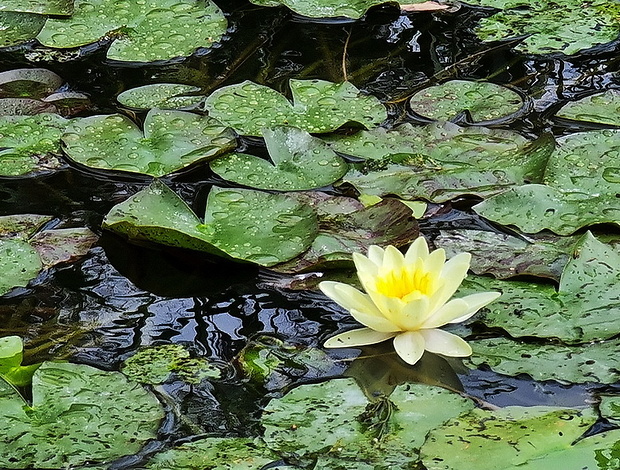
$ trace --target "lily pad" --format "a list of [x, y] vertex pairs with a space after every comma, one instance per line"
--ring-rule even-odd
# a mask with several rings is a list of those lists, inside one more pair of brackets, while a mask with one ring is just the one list
[[264, 440], [271, 449], [283, 456], [292, 455], [334, 460], [342, 465], [348, 461], [365, 462], [373, 468], [408, 469], [418, 460], [418, 450], [430, 430], [451, 418], [474, 407], [472, 403], [456, 394], [440, 388], [417, 384], [397, 387], [389, 400], [383, 397], [370, 404], [353, 379], [338, 379], [326, 382], [297, 387], [280, 399], [274, 399], [266, 407], [262, 419], [265, 430]]
[[485, 364], [498, 373], [512, 376], [524, 373], [538, 381], [554, 380], [564, 383], [614, 383], [620, 380], [620, 341], [613, 340], [574, 347], [559, 345], [543, 345], [519, 342], [504, 338], [493, 338], [469, 342], [474, 352], [469, 361], [475, 365]]
[[47, 103], [41, 100], [37, 100], [28, 98], [0, 98], [0, 116], [8, 116], [35, 115], [45, 113], [57, 113], [57, 108], [51, 103]]
[[574, 247], [574, 255], [565, 266], [557, 292], [553, 286], [523, 281], [500, 281], [479, 277], [470, 277], [463, 283], [464, 291], [479, 291], [498, 290], [503, 295], [474, 318], [491, 327], [504, 328], [512, 337], [531, 336], [550, 338], [558, 338], [567, 343], [578, 343], [608, 339], [617, 335], [620, 331], [620, 302], [617, 295], [617, 286], [620, 279], [620, 254], [609, 246], [600, 242], [587, 232]]
[[45, 362], [34, 374], [32, 384], [32, 407], [25, 406], [21, 397], [11, 388], [0, 383], [0, 414], [5, 425], [5, 431], [0, 438], [0, 466], [9, 469], [44, 468], [61, 468], [81, 466], [87, 463], [103, 463], [138, 452], [147, 440], [154, 439], [164, 413], [157, 399], [138, 384], [130, 382], [119, 372], [105, 372], [86, 365]]
[[529, 35], [515, 47], [519, 50], [533, 54], [562, 53], [568, 55], [602, 44], [616, 40], [620, 31], [617, 20], [620, 8], [617, 2], [613, 0], [584, 3], [580, 0], [563, 0], [559, 2], [552, 0], [541, 0], [534, 2], [495, 0], [466, 0], [470, 4], [495, 7], [503, 10], [488, 18], [482, 19], [475, 31], [482, 40], [493, 41]]
[[[368, 9], [374, 6], [386, 3], [397, 3], [396, 1], [390, 0], [349, 0], [345, 2], [334, 0], [251, 0], [251, 2], [257, 5], [273, 7], [273, 6], [284, 5], [299, 14], [307, 17], [316, 18], [345, 17], [354, 19], [358, 19], [364, 15]], [[426, 0], [407, 0], [407, 4], [423, 3]]]
[[117, 232], [135, 240], [145, 240], [156, 243], [208, 252], [223, 257], [253, 262], [265, 266], [269, 266], [289, 260], [307, 249], [316, 235], [318, 229], [315, 212], [308, 206], [282, 195], [262, 193], [253, 190], [212, 188], [208, 197], [204, 224], [179, 197], [161, 182], [155, 181], [147, 188], [112, 208], [104, 220], [103, 227]]
[[142, 86], [126, 90], [117, 96], [117, 101], [126, 107], [137, 109], [149, 109], [153, 108], [168, 109], [194, 109], [202, 102], [204, 96], [195, 94], [200, 92], [200, 88], [188, 85], [169, 83], [156, 83]]
[[222, 157], [210, 162], [210, 166], [213, 171], [224, 179], [240, 184], [260, 189], [288, 191], [306, 190], [330, 185], [342, 177], [348, 170], [348, 164], [331, 149], [326, 143], [304, 131], [293, 127], [276, 127], [263, 130], [266, 145], [273, 164], [263, 159], [250, 155], [236, 153]]
[[5, 47], [12, 46], [34, 39], [43, 27], [46, 21], [46, 16], [36, 14], [6, 11], [0, 11], [0, 47]]
[[599, 406], [599, 410], [602, 417], [608, 420], [614, 424], [619, 425], [620, 423], [620, 397], [616, 396], [602, 396], [601, 401]]
[[416, 113], [426, 118], [437, 120], [449, 120], [466, 111], [474, 122], [478, 123], [499, 122], [507, 122], [515, 119], [519, 113], [523, 111], [525, 106], [521, 95], [507, 87], [487, 82], [478, 82], [459, 80], [452, 80], [442, 84], [429, 87], [414, 94], [409, 101], [409, 107]]
[[557, 112], [556, 116], [562, 118], [578, 121], [590, 122], [609, 125], [620, 126], [620, 90], [611, 89], [602, 93], [598, 93], [566, 104]]
[[552, 153], [554, 142], [549, 136], [543, 136], [535, 141], [530, 141], [514, 132], [476, 127], [461, 127], [451, 123], [434, 123], [426, 126], [417, 127], [402, 125], [393, 130], [375, 129], [344, 137], [330, 137], [326, 139], [335, 150], [342, 153], [368, 159], [365, 163], [348, 173], [343, 179], [364, 194], [380, 196], [394, 194], [404, 199], [421, 198], [440, 203], [467, 193], [484, 197], [500, 192], [507, 187], [528, 181], [541, 181], [548, 157]]
[[578, 440], [597, 418], [590, 409], [580, 410], [541, 406], [527, 407], [512, 406], [490, 412], [482, 409], [475, 409], [431, 431], [429, 437], [421, 450], [423, 463], [428, 470], [489, 470], [498, 468], [498, 461], [503, 468], [526, 468], [530, 470], [546, 470], [550, 468], [577, 468], [581, 469], [610, 468], [597, 466], [597, 456], [598, 452], [607, 452], [620, 438], [620, 432], [612, 431]]
[[620, 192], [620, 167], [618, 163], [618, 152], [620, 152], [620, 130], [600, 130], [573, 134], [558, 139], [558, 146], [548, 162], [542, 184], [532, 184], [511, 188], [484, 201], [473, 208], [484, 217], [504, 225], [514, 225], [527, 233], [535, 233], [547, 228], [560, 235], [568, 235], [583, 227], [595, 224], [606, 223], [620, 224], [620, 208], [618, 204], [618, 196]]
[[146, 468], [152, 470], [202, 470], [206, 469], [213, 470], [255, 470], [266, 468], [276, 470], [284, 468], [298, 468], [285, 465], [275, 465], [275, 461], [280, 460], [277, 456], [258, 441], [248, 438], [205, 438], [185, 443], [180, 446], [158, 454], [149, 461]]
[[29, 243], [18, 239], [0, 239], [0, 295], [4, 295], [15, 287], [25, 287], [29, 281], [35, 278], [42, 268], [42, 263], [39, 255]]
[[7, 11], [33, 13], [44, 15], [50, 15], [67, 16], [73, 13], [74, 0], [3, 0], [3, 2], [0, 6], [0, 11]]
[[73, 14], [70, 18], [49, 18], [36, 38], [45, 46], [55, 48], [74, 48], [95, 42], [103, 38], [114, 38], [107, 54], [107, 58], [121, 61], [142, 62], [160, 61], [191, 55], [198, 47], [209, 47], [220, 40], [227, 28], [227, 21], [219, 8], [210, 0], [193, 1], [189, 0], [146, 0], [138, 2], [107, 0], [79, 0]]
[[55, 114], [40, 114], [32, 116], [0, 116], [0, 149], [0, 176], [17, 176], [47, 169], [54, 169], [60, 167], [61, 163], [53, 154], [60, 154], [60, 138], [70, 121]]
[[222, 125], [215, 119], [186, 112], [152, 109], [144, 120], [144, 133], [128, 118], [119, 114], [92, 116], [74, 121], [67, 129], [62, 138], [66, 153], [75, 161], [94, 168], [120, 170], [147, 174], [153, 176], [162, 176], [186, 167], [202, 159], [214, 157], [235, 147], [236, 141], [232, 130]]
[[65, 82], [62, 78], [53, 72], [49, 70], [41, 68], [34, 68], [30, 69], [15, 69], [0, 73], [0, 98], [13, 97], [43, 98], [59, 88]]
[[31, 382], [34, 372], [39, 368], [40, 364], [35, 364], [24, 366], [22, 365], [23, 357], [23, 343], [21, 338], [17, 336], [0, 337], [0, 378], [4, 379], [9, 384], [16, 387], [20, 387], [27, 386]]
[[356, 122], [367, 127], [374, 127], [387, 118], [387, 110], [374, 96], [362, 95], [358, 89], [349, 82], [333, 83], [321, 80], [297, 80], [291, 79], [289, 83], [292, 95], [293, 103], [281, 94], [271, 88], [248, 81], [218, 89], [206, 98], [205, 107], [211, 116], [232, 127], [240, 134], [261, 137], [263, 128], [285, 125], [299, 128], [311, 133], [321, 133], [330, 132], [350, 122]]
[[39, 230], [42, 226], [51, 221], [54, 217], [45, 215], [33, 214], [16, 214], [12, 215], [0, 216], [0, 238], [18, 238], [23, 240], [27, 240]]
[[44, 230], [35, 234], [29, 241], [30, 245], [36, 250], [41, 258], [43, 269], [47, 269], [60, 264], [70, 263], [84, 256], [98, 239], [99, 236], [86, 227], [75, 227], [73, 228], [60, 228], [49, 230]]

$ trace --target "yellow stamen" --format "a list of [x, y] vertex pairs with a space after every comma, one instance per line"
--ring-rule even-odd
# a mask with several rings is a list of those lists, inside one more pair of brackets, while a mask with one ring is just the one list
[[375, 286], [377, 292], [389, 297], [396, 297], [401, 299], [412, 294], [418, 294], [413, 296], [415, 297], [432, 295], [436, 289], [434, 276], [429, 272], [423, 269], [422, 263], [417, 263], [413, 266], [405, 266], [379, 274], [376, 279]]

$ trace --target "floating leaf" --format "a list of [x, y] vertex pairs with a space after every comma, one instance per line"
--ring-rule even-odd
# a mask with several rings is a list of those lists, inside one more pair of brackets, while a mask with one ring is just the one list
[[42, 263], [38, 254], [31, 245], [24, 241], [16, 239], [0, 239], [0, 295], [4, 295], [14, 287], [25, 287], [29, 281], [35, 278], [42, 268]]
[[617, 2], [613, 0], [585, 3], [580, 0], [564, 0], [559, 3], [553, 0], [539, 0], [535, 2], [529, 2], [506, 0], [467, 0], [468, 4], [487, 6], [504, 9], [488, 18], [482, 19], [475, 31], [481, 39], [487, 41], [494, 41], [508, 38], [529, 35], [515, 47], [524, 52], [535, 54], [562, 53], [569, 55], [594, 46], [616, 40], [620, 30], [617, 20], [620, 8]]
[[344, 137], [330, 137], [326, 139], [337, 152], [368, 159], [359, 169], [350, 171], [343, 179], [364, 194], [381, 196], [395, 194], [405, 199], [422, 198], [436, 202], [442, 202], [464, 194], [472, 194], [484, 197], [498, 192], [508, 186], [541, 179], [545, 165], [554, 145], [553, 141], [548, 135], [531, 142], [514, 132], [474, 127], [460, 127], [451, 123], [434, 123], [426, 126], [418, 127], [403, 125], [393, 130], [375, 129]]
[[560, 235], [568, 235], [585, 226], [602, 223], [611, 223], [620, 224], [620, 208], [617, 203], [620, 192], [620, 167], [617, 156], [620, 151], [620, 130], [600, 130], [573, 134], [558, 139], [558, 147], [549, 159], [542, 184], [530, 184], [509, 189], [482, 202], [474, 207], [477, 212], [484, 217], [504, 225], [514, 225], [527, 233], [535, 233], [547, 228]]
[[74, 0], [3, 0], [3, 2], [0, 6], [0, 11], [7, 11], [33, 13], [44, 15], [52, 15], [67, 16], [72, 14], [73, 8]]
[[[299, 14], [307, 17], [316, 18], [345, 17], [354, 19], [358, 19], [364, 15], [368, 9], [374, 6], [386, 3], [396, 3], [395, 1], [389, 0], [349, 0], [345, 2], [332, 0], [251, 0], [251, 2], [257, 5], [273, 7], [280, 5], [284, 5]], [[422, 1], [407, 0], [408, 5], [419, 3], [431, 3]]]
[[[31, 381], [34, 373], [41, 364], [36, 364], [24, 366], [21, 365], [23, 360], [23, 343], [21, 338], [17, 336], [0, 337], [0, 378], [4, 379], [9, 384], [16, 387], [27, 386]], [[3, 387], [0, 384], [0, 389]]]
[[602, 396], [599, 408], [601, 416], [602, 417], [617, 425], [620, 424], [620, 397], [616, 396]]
[[475, 365], [486, 364], [497, 373], [509, 375], [527, 374], [537, 381], [554, 380], [561, 382], [582, 383], [586, 382], [603, 383], [614, 383], [620, 380], [620, 342], [616, 340], [573, 347], [558, 345], [545, 345], [524, 343], [502, 338], [494, 338], [474, 341], [469, 342], [474, 352], [469, 361]]
[[0, 11], [0, 47], [6, 47], [16, 45], [34, 39], [43, 27], [46, 21], [46, 17], [42, 15], [26, 13], [5, 11]]
[[291, 127], [277, 127], [270, 129], [264, 129], [263, 134], [273, 164], [263, 159], [251, 155], [234, 153], [210, 162], [210, 166], [213, 171], [224, 179], [240, 184], [261, 189], [287, 191], [305, 190], [326, 186], [333, 183], [342, 177], [348, 170], [348, 164], [332, 150], [326, 143], [302, 130]]
[[25, 406], [21, 397], [12, 389], [0, 383], [0, 415], [5, 425], [4, 431], [0, 438], [0, 466], [9, 469], [42, 468], [63, 468], [80, 466], [86, 464], [109, 462], [121, 456], [135, 454], [147, 440], [154, 439], [164, 412], [154, 396], [135, 383], [128, 382], [124, 376], [117, 372], [105, 372], [86, 365], [45, 362], [34, 374], [32, 382], [32, 407]]
[[99, 238], [96, 234], [89, 229], [84, 227], [69, 228], [48, 230], [41, 231], [35, 235], [28, 241], [38, 253], [41, 259], [44, 270], [62, 263], [69, 263], [86, 255], [92, 246]]
[[556, 114], [557, 117], [573, 120], [620, 126], [620, 90], [612, 89], [599, 93], [565, 104]]
[[594, 422], [596, 418], [591, 410], [579, 410], [540, 406], [526, 407], [512, 406], [490, 412], [482, 409], [475, 409], [431, 431], [429, 436], [421, 451], [424, 467], [429, 470], [490, 470], [498, 468], [498, 463], [504, 468], [526, 468], [530, 470], [545, 470], [552, 468], [596, 469], [601, 467], [597, 465], [597, 454], [608, 450], [620, 437], [618, 430], [577, 440]]
[[62, 78], [53, 72], [49, 70], [41, 68], [35, 68], [31, 69], [15, 69], [0, 73], [0, 98], [13, 97], [43, 98], [59, 88], [65, 82]]
[[498, 281], [480, 277], [469, 277], [464, 284], [466, 291], [477, 291], [494, 290], [502, 292], [502, 296], [483, 311], [477, 314], [476, 319], [491, 327], [504, 328], [512, 337], [531, 336], [550, 338], [558, 338], [568, 343], [576, 343], [601, 340], [613, 337], [620, 332], [620, 304], [617, 293], [617, 286], [620, 279], [620, 254], [607, 245], [600, 242], [588, 232], [581, 239], [574, 248], [575, 257], [567, 263], [562, 274], [558, 291], [552, 286], [523, 281]]
[[195, 109], [204, 98], [204, 96], [196, 95], [200, 90], [200, 88], [188, 85], [168, 83], [156, 83], [142, 86], [126, 90], [117, 96], [117, 101], [125, 106], [136, 109], [149, 109], [153, 108], [168, 109]]
[[13, 214], [15, 215], [0, 216], [0, 238], [18, 238], [24, 240], [24, 241], [28, 239], [45, 224], [53, 219], [53, 217], [44, 215], [32, 214]]
[[145, 467], [151, 470], [202, 470], [206, 469], [213, 470], [255, 470], [266, 468], [277, 470], [285, 468], [294, 468], [287, 465], [273, 465], [279, 458], [263, 445], [255, 440], [247, 438], [205, 438], [186, 443], [180, 446], [155, 455]]
[[93, 116], [76, 120], [67, 129], [62, 139], [67, 154], [79, 163], [96, 168], [118, 170], [142, 173], [154, 176], [162, 176], [186, 167], [199, 160], [216, 156], [233, 148], [236, 144], [232, 130], [222, 125], [215, 119], [186, 112], [154, 109], [147, 114], [144, 123], [144, 133], [128, 118], [119, 114]]
[[47, 169], [54, 169], [60, 167], [61, 163], [53, 154], [60, 153], [60, 140], [62, 133], [71, 122], [55, 114], [40, 114], [33, 116], [0, 116], [0, 168], [0, 176], [16, 176]]
[[144, 62], [160, 61], [190, 55], [199, 47], [209, 47], [223, 36], [227, 27], [227, 22], [221, 10], [210, 0], [193, 1], [189, 0], [146, 0], [138, 2], [125, 2], [119, 3], [112, 0], [80, 0], [76, 5], [74, 13], [70, 18], [49, 18], [36, 38], [45, 46], [56, 48], [70, 48], [82, 46], [106, 38], [114, 39], [107, 53], [107, 58], [121, 61]]
[[521, 95], [507, 87], [487, 82], [478, 82], [458, 80], [452, 80], [442, 84], [429, 87], [414, 94], [409, 101], [409, 107], [416, 113], [426, 118], [437, 120], [449, 120], [466, 110], [474, 122], [481, 123], [492, 121], [498, 121], [505, 122], [515, 119], [520, 111], [523, 111], [524, 105]]
[[206, 99], [205, 107], [211, 116], [232, 127], [240, 134], [260, 137], [263, 128], [285, 125], [299, 128], [311, 133], [323, 133], [332, 131], [350, 122], [356, 122], [368, 127], [374, 127], [387, 118], [386, 109], [374, 96], [363, 96], [356, 87], [347, 81], [338, 84], [320, 80], [298, 80], [290, 79], [290, 85], [293, 101], [293, 105], [282, 95], [271, 88], [248, 81], [218, 89]]
[[309, 206], [282, 195], [262, 193], [253, 190], [212, 188], [208, 197], [204, 224], [179, 197], [162, 183], [156, 180], [152, 185], [111, 209], [104, 221], [103, 226], [135, 240], [146, 240], [167, 245], [204, 251], [220, 256], [253, 262], [261, 265], [268, 266], [289, 260], [307, 249], [316, 235], [318, 228], [315, 214]]
[[57, 112], [57, 108], [51, 103], [47, 103], [41, 100], [37, 100], [28, 98], [2, 98], [0, 101], [0, 116], [10, 116], [35, 115], [45, 113], [53, 113]]

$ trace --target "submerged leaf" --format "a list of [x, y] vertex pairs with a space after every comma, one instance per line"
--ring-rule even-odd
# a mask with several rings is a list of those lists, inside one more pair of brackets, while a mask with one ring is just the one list
[[0, 98], [13, 97], [43, 98], [59, 88], [65, 82], [62, 78], [53, 72], [49, 70], [41, 68], [34, 68], [30, 69], [15, 69], [0, 73]]
[[281, 94], [271, 88], [248, 81], [218, 89], [206, 99], [205, 107], [211, 116], [232, 127], [240, 134], [261, 137], [263, 128], [286, 125], [299, 128], [311, 133], [323, 133], [333, 131], [350, 122], [356, 122], [368, 127], [374, 127], [387, 118], [386, 108], [373, 96], [362, 95], [358, 89], [349, 82], [333, 83], [321, 80], [298, 80], [290, 79], [290, 85], [293, 101], [293, 105]]

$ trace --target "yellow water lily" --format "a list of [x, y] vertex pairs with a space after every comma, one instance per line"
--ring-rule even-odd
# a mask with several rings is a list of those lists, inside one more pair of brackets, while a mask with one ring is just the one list
[[366, 294], [347, 284], [330, 281], [320, 282], [319, 287], [323, 293], [350, 312], [353, 317], [366, 327], [339, 334], [327, 340], [324, 346], [330, 348], [359, 346], [378, 343], [393, 338], [394, 349], [402, 359], [410, 364], [415, 364], [426, 351], [443, 355], [459, 357], [472, 355], [471, 347], [461, 338], [438, 328], [446, 324], [461, 322], [471, 317], [480, 309], [500, 296], [500, 292], [482, 292], [450, 300], [466, 276], [471, 258], [470, 253], [461, 253], [446, 261], [445, 251], [439, 248], [430, 253], [425, 238], [418, 237], [404, 255], [392, 245], [384, 249], [374, 245], [369, 248], [368, 257], [354, 252], [353, 258], [360, 281]]

